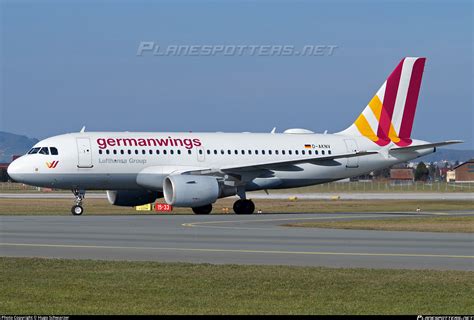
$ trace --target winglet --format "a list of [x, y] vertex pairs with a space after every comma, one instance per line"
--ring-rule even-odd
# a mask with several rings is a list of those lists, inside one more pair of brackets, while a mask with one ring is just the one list
[[80, 131], [80, 133], [84, 133], [85, 131], [85, 127], [84, 125]]

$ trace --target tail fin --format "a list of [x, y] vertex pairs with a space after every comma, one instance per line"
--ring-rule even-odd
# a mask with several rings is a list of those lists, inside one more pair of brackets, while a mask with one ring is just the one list
[[364, 136], [380, 146], [384, 146], [392, 142], [401, 147], [410, 145], [413, 140], [410, 139], [415, 112], [426, 58], [414, 57], [405, 57], [400, 62], [371, 100], [362, 113], [350, 127], [339, 133], [350, 135], [359, 135]]

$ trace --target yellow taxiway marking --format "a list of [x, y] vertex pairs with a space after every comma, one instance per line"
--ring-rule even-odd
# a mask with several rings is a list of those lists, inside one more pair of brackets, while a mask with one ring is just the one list
[[362, 218], [382, 218], [405, 217], [427, 217], [433, 215], [449, 215], [449, 213], [433, 213], [413, 214], [413, 216], [406, 216], [407, 212], [399, 212], [395, 213], [388, 213], [380, 215], [373, 215], [375, 214], [367, 215], [340, 215], [320, 217], [310, 217], [298, 218], [294, 217], [284, 218], [273, 218], [249, 220], [231, 220], [227, 221], [225, 220], [213, 221], [199, 222], [185, 223], [181, 226], [188, 227], [201, 227], [212, 228], [235, 229], [263, 229], [267, 230], [270, 228], [248, 227], [234, 227], [214, 226], [211, 225], [215, 224], [242, 223], [263, 222], [284, 221], [307, 220], [316, 220], [339, 219]]
[[89, 245], [78, 245], [56, 244], [43, 244], [21, 243], [0, 243], [0, 246], [23, 247], [34, 247], [84, 249], [107, 249], [111, 250], [118, 249], [148, 250], [161, 251], [182, 251], [191, 252], [236, 253], [276, 254], [301, 255], [322, 255], [345, 256], [374, 256], [397, 257], [415, 257], [438, 258], [474, 259], [474, 256], [468, 255], [456, 255], [434, 254], [422, 254], [400, 253], [377, 253], [355, 252], [336, 252], [314, 251], [291, 251], [269, 250], [255, 250], [237, 249], [187, 248], [152, 247], [133, 247], [111, 246]]
[[[231, 227], [211, 226], [207, 226], [210, 224], [218, 224], [237, 223], [241, 223], [264, 222], [283, 221], [306, 220], [316, 220], [333, 219], [337, 219], [350, 218], [347, 216], [333, 216], [329, 217], [320, 217], [288, 218], [275, 218], [248, 220], [234, 220], [224, 221], [226, 220], [214, 221], [201, 222], [185, 223], [181, 226], [190, 227], [198, 227], [203, 225], [207, 225], [205, 227], [214, 228], [222, 228], [243, 229], [269, 229], [267, 228], [251, 228]], [[366, 215], [364, 216], [350, 216], [350, 217], [355, 218], [378, 217], [382, 216]]]

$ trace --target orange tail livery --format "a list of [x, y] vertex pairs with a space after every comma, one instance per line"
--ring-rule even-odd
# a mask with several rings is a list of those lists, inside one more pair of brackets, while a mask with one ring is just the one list
[[364, 136], [371, 140], [379, 146], [384, 146], [392, 142], [401, 147], [408, 146], [412, 143], [411, 134], [420, 88], [426, 58], [414, 57], [405, 57], [400, 62], [383, 84], [360, 115], [352, 125], [340, 134], [359, 135]]

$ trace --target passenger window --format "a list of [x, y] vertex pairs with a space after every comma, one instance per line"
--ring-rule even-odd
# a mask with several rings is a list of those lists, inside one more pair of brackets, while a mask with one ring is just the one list
[[292, 151], [290, 150], [288, 151], [289, 155], [292, 155]]
[[225, 151], [221, 149], [221, 154], [224, 155]]
[[190, 156], [192, 152], [189, 148], [188, 153]]
[[170, 150], [170, 154], [173, 155], [174, 154], [174, 150]]
[[272, 150], [270, 150], [268, 151], [269, 155], [272, 155]]
[[331, 150], [328, 150], [328, 154], [331, 154]]
[[252, 153], [252, 151], [250, 150], [248, 150], [248, 154], [251, 155]]
[[113, 152], [114, 155], [117, 154], [117, 150], [114, 149]]
[[177, 154], [180, 155], [181, 154], [181, 150], [177, 150]]
[[262, 150], [262, 155], [265, 155], [265, 150]]
[[234, 150], [235, 155], [238, 155], [238, 150]]
[[285, 155], [285, 150], [282, 150], [282, 155]]
[[277, 150], [275, 150], [275, 154], [278, 155], [279, 155], [279, 151]]
[[50, 151], [51, 155], [58, 155], [58, 151], [57, 148], [53, 147], [50, 147]]
[[299, 154], [298, 150], [295, 150], [295, 154], [298, 155], [299, 155]]
[[124, 150], [122, 149], [121, 148], [120, 152], [123, 156], [124, 153]]
[[315, 150], [315, 155], [318, 155], [318, 150]]
[[214, 154], [217, 155], [217, 150], [214, 149]]
[[255, 150], [255, 154], [258, 155], [258, 150]]
[[[210, 150], [206, 150], [207, 154], [210, 155]], [[200, 149], [200, 154], [202, 154], [201, 150]]]
[[146, 152], [143, 148], [142, 153], [143, 155], [147, 153]]
[[42, 147], [39, 152], [39, 154], [49, 155], [49, 151], [47, 147]]
[[107, 149], [106, 152], [106, 154], [109, 154], [110, 152], [111, 151]]
[[[202, 155], [203, 154], [203, 150], [199, 150], [199, 154]], [[209, 150], [208, 149], [208, 151], [209, 151]]]
[[99, 154], [102, 154], [102, 150], [99, 149]]
[[308, 150], [308, 154], [311, 155], [312, 155], [312, 151], [310, 150]]
[[138, 151], [139, 150], [135, 149], [135, 154], [138, 155]]
[[149, 152], [150, 156], [151, 155], [153, 154], [153, 150], [150, 149]]
[[128, 150], [128, 154], [130, 155], [131, 154], [131, 150]]
[[167, 150], [165, 150], [167, 149], [163, 150], [163, 154], [166, 155], [167, 154]]
[[245, 151], [243, 150], [241, 150], [241, 154], [244, 155], [245, 153]]
[[323, 150], [321, 152], [323, 156], [325, 153], [325, 151]]
[[231, 150], [227, 150], [229, 155], [231, 155]]
[[302, 151], [302, 155], [305, 155], [305, 151], [303, 149]]
[[160, 151], [158, 150], [156, 150], [156, 154], [159, 155], [160, 153]]

